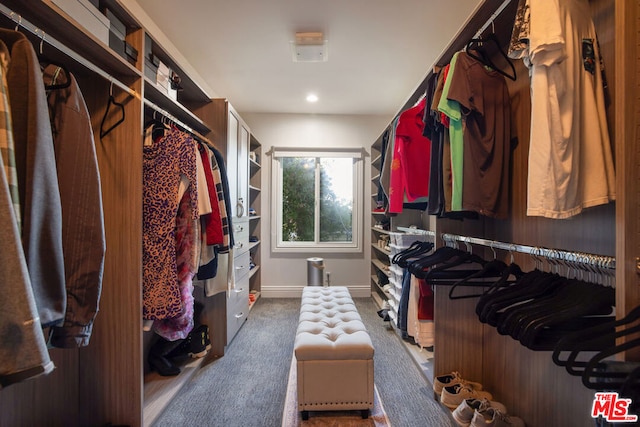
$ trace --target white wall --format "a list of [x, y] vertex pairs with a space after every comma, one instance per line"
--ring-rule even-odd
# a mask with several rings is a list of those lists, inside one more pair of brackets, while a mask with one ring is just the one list
[[[370, 146], [380, 135], [391, 120], [388, 116], [330, 115], [241, 113], [240, 114], [262, 146], [261, 237], [261, 253], [262, 295], [266, 297], [292, 297], [299, 296], [307, 281], [307, 266], [306, 257], [319, 256], [324, 259], [325, 270], [331, 273], [331, 285], [341, 285], [348, 286], [353, 296], [369, 296], [371, 284], [370, 275], [370, 202], [371, 198], [370, 155]], [[364, 213], [363, 234], [364, 238], [363, 253], [356, 254], [336, 253], [328, 253], [316, 254], [312, 253], [286, 254], [271, 252], [271, 211], [270, 207], [271, 193], [271, 157], [266, 154], [273, 146], [282, 147], [364, 147], [368, 155], [365, 160], [364, 169]]]

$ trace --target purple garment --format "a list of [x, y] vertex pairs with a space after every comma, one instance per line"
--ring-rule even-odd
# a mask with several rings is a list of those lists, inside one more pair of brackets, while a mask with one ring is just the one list
[[176, 223], [176, 260], [178, 280], [182, 302], [182, 310], [178, 316], [154, 321], [153, 329], [157, 334], [170, 341], [186, 338], [194, 325], [193, 310], [194, 306], [193, 289], [193, 278], [196, 271], [196, 267], [193, 262], [195, 248], [196, 236], [191, 213], [189, 188], [183, 196], [180, 203]]

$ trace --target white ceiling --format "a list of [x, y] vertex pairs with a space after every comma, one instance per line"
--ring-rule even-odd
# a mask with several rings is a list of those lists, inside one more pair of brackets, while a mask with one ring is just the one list
[[[440, 54], [482, 0], [180, 0], [134, 0], [200, 76], [204, 87], [209, 87], [219, 96], [226, 97], [239, 112], [258, 113], [380, 114], [391, 116], [397, 112], [423, 79]], [[293, 63], [290, 43], [299, 31], [322, 31], [328, 41], [328, 62]], [[320, 100], [314, 104], [306, 103], [305, 98], [308, 92], [315, 92]]]

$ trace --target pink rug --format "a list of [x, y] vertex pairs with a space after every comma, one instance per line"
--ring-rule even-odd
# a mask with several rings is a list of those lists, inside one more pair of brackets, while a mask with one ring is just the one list
[[368, 419], [362, 419], [359, 411], [310, 411], [308, 420], [302, 420], [301, 414], [297, 409], [298, 404], [297, 399], [297, 389], [296, 360], [293, 356], [290, 370], [287, 391], [282, 420], [282, 427], [391, 427], [390, 423], [384, 409], [376, 386], [374, 384], [374, 406]]

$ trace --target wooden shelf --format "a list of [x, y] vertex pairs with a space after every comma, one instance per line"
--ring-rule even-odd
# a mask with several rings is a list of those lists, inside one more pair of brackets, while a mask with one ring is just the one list
[[372, 262], [372, 263], [377, 269], [385, 274], [385, 275], [390, 276], [391, 273], [390, 272], [385, 270], [385, 267], [388, 267], [388, 265], [377, 259], [373, 259]]
[[261, 165], [255, 161], [251, 159], [249, 161], [252, 172], [257, 171], [257, 170], [261, 169]]
[[[79, 54], [86, 60], [126, 83], [130, 83], [126, 77], [139, 78], [143, 73], [120, 56], [107, 45], [85, 29], [50, 0], [35, 1], [13, 0], [3, 0], [2, 4], [35, 26], [45, 30], [47, 40], [56, 40], [73, 51]], [[48, 49], [46, 53], [51, 59], [60, 60], [70, 69], [77, 73], [77, 68], [75, 64], [70, 64], [67, 58], [61, 58], [56, 49]], [[28, 35], [33, 40], [40, 40], [36, 36]]]
[[390, 234], [390, 231], [381, 229], [375, 227], [371, 227], [371, 230], [378, 233], [383, 234]]
[[259, 245], [260, 245], [261, 242], [259, 241], [255, 242], [250, 242], [249, 245], [249, 251], [251, 251], [251, 250]]
[[378, 170], [380, 170], [381, 165], [382, 161], [382, 155], [378, 155], [376, 158], [372, 159], [371, 164], [372, 167]]
[[195, 374], [202, 364], [205, 358], [198, 358], [189, 361], [180, 367], [181, 371], [179, 375], [172, 377], [165, 377], [161, 376], [156, 372], [150, 372], [144, 376], [144, 401], [143, 418], [144, 426], [152, 426], [174, 397], [178, 394], [180, 390]]
[[249, 271], [249, 278], [253, 277], [259, 270], [260, 269], [260, 265], [257, 265]]
[[371, 246], [376, 250], [386, 255], [390, 255], [391, 253], [391, 252], [379, 247], [375, 244], [371, 243], [373, 244]]
[[255, 292], [256, 298], [254, 302], [249, 301], [249, 310], [251, 310], [255, 304], [259, 299], [261, 296], [261, 292]]
[[211, 129], [198, 117], [183, 105], [172, 99], [156, 84], [146, 77], [144, 78], [145, 84], [145, 99], [147, 99], [154, 104], [163, 109], [200, 133], [205, 135], [210, 133]]

